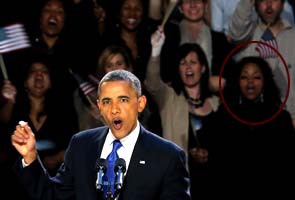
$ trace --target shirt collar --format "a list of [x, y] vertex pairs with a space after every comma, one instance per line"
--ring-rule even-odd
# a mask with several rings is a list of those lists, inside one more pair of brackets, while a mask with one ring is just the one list
[[[120, 140], [121, 143], [124, 148], [132, 147], [133, 148], [136, 142], [139, 135], [140, 129], [140, 123], [137, 121], [135, 129], [129, 134]], [[112, 146], [113, 141], [116, 140], [116, 139], [112, 133], [110, 128], [109, 130], [106, 139], [105, 143], [108, 145]]]

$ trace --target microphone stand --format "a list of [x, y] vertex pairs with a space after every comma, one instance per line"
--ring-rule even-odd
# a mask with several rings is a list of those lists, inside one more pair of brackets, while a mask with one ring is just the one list
[[116, 198], [114, 198], [110, 189], [108, 189], [106, 196], [106, 200], [113, 200]]
[[112, 193], [110, 189], [110, 187], [109, 187], [105, 198], [107, 199], [105, 200], [115, 200], [115, 199], [119, 194], [121, 190], [122, 189], [115, 189], [114, 194], [113, 196]]
[[113, 197], [115, 199], [119, 194], [121, 190], [122, 189], [115, 189]]
[[[107, 192], [105, 198], [105, 200], [114, 200], [116, 196], [115, 194], [113, 197], [111, 190], [111, 183], [108, 183]], [[116, 193], [115, 191], [114, 194]]]

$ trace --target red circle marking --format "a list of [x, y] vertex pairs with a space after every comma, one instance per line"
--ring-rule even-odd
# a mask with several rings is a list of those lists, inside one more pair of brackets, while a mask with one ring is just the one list
[[[223, 63], [219, 76], [219, 89], [221, 100], [228, 113], [234, 118], [242, 123], [252, 126], [261, 125], [265, 124], [269, 122], [279, 115], [279, 114], [285, 106], [286, 103], [289, 95], [290, 85], [290, 76], [287, 64], [283, 57], [277, 49], [266, 43], [261, 41], [249, 41], [240, 44], [233, 49], [227, 56]], [[253, 44], [254, 43], [264, 45], [272, 49], [279, 57], [283, 63], [286, 71], [287, 73], [288, 82], [286, 95], [284, 100], [279, 109], [274, 115], [269, 118], [262, 121], [256, 122], [250, 122], [242, 119], [231, 111], [226, 102], [223, 95], [222, 88], [221, 79], [222, 81], [222, 75], [226, 64], [232, 55], [241, 48], [251, 44]]]

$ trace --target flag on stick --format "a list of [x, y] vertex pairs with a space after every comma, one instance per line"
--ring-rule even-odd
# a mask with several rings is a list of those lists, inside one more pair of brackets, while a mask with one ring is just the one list
[[84, 80], [80, 75], [75, 73], [70, 69], [69, 70], [69, 71], [73, 76], [78, 83], [79, 85], [80, 90], [81, 90], [87, 99], [90, 104], [92, 105], [94, 104], [91, 99], [90, 97], [90, 93], [97, 90], [97, 85], [94, 84], [94, 83]]
[[4, 80], [8, 80], [8, 76], [6, 68], [3, 57], [0, 53], [0, 65]]
[[12, 51], [25, 48], [30, 47], [30, 45], [28, 37], [26, 33], [22, 24], [15, 24], [4, 27], [0, 27], [0, 65], [4, 80], [8, 80], [8, 76], [5, 64], [3, 58], [2, 54]]
[[[277, 56], [276, 52], [271, 48], [267, 46], [260, 43], [259, 43], [256, 48], [256, 49], [259, 53], [260, 57], [264, 58], [264, 59], [268, 58], [275, 57]], [[264, 32], [262, 36], [261, 37], [261, 41], [264, 42], [269, 45], [275, 49], [278, 49], [278, 45], [276, 40], [273, 34], [269, 28], [267, 28]]]
[[5, 27], [1, 27], [0, 30], [0, 54], [6, 53], [12, 51], [25, 48], [30, 47], [30, 45], [28, 37], [22, 24], [14, 24]]
[[165, 12], [165, 13], [161, 26], [162, 27], [164, 28], [164, 26], [169, 18], [172, 12], [177, 4], [178, 0], [170, 0], [170, 2]]

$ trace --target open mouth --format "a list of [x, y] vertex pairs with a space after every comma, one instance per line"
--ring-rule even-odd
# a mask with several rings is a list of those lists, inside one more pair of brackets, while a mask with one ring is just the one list
[[246, 91], [248, 92], [246, 93], [250, 93], [250, 94], [255, 92], [255, 87], [253, 86], [248, 86]]
[[129, 25], [133, 25], [137, 23], [136, 22], [137, 20], [133, 18], [128, 18], [127, 21]]
[[273, 12], [273, 10], [271, 9], [267, 9], [266, 12], [268, 14], [272, 14]]
[[49, 18], [48, 25], [48, 26], [52, 27], [56, 27], [57, 25], [57, 20], [56, 20], [52, 18], [50, 20]]
[[121, 129], [122, 125], [123, 125], [123, 121], [121, 119], [117, 118], [112, 120], [113, 127], [117, 130]]
[[273, 16], [274, 13], [273, 10], [267, 10], [266, 12], [266, 16], [269, 17]]
[[187, 76], [185, 77], [193, 77], [194, 73], [193, 75], [193, 72], [189, 71], [187, 71], [185, 75]]
[[42, 79], [38, 78], [36, 78], [34, 83], [36, 84], [34, 84], [36, 88], [43, 88], [44, 84], [44, 81]]

